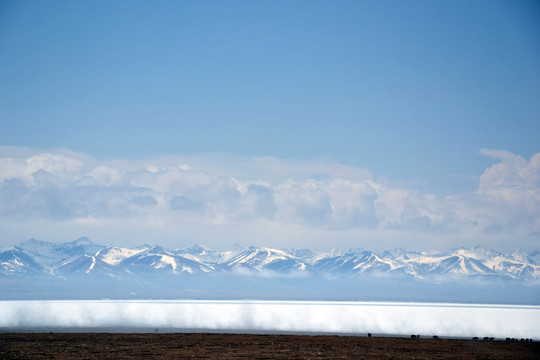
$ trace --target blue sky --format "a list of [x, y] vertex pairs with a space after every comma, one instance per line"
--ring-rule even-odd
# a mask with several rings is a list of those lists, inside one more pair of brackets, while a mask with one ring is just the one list
[[[318, 231], [313, 223], [328, 222], [328, 230], [316, 243], [324, 244], [324, 237], [343, 238], [343, 244], [384, 235], [390, 247], [424, 235], [435, 247], [438, 238], [449, 237], [443, 245], [493, 241], [465, 231], [462, 222], [477, 223], [479, 234], [505, 233], [497, 244], [513, 239], [513, 245], [533, 248], [539, 243], [540, 198], [535, 154], [540, 152], [540, 5], [532, 1], [257, 1], [180, 1], [53, 2], [3, 1], [0, 5], [0, 144], [5, 165], [2, 175], [4, 194], [15, 194], [5, 181], [22, 178], [27, 192], [40, 199], [41, 210], [28, 210], [28, 197], [3, 198], [4, 228], [13, 240], [27, 236], [52, 238], [54, 228], [66, 237], [93, 234], [103, 241], [109, 228], [117, 228], [118, 238], [131, 239], [134, 234], [118, 224], [77, 227], [113, 215], [125, 220], [137, 218], [128, 211], [122, 216], [108, 208], [72, 212], [91, 201], [85, 198], [77, 204], [67, 200], [82, 191], [84, 177], [92, 177], [100, 194], [88, 195], [95, 202], [106, 192], [120, 191], [125, 199], [140, 171], [182, 168], [210, 177], [206, 191], [178, 187], [162, 188], [150, 180], [144, 185], [152, 190], [129, 199], [167, 207], [151, 214], [171, 215], [180, 204], [193, 206], [183, 227], [147, 228], [144, 237], [160, 236], [204, 241], [226, 232], [208, 230], [233, 220], [222, 218], [249, 196], [246, 183], [223, 191], [234, 181], [256, 182], [264, 188], [252, 189], [258, 200], [276, 203], [260, 211], [275, 239], [295, 233], [300, 245]], [[420, 198], [435, 196], [437, 206], [416, 200], [402, 206], [399, 214], [382, 216], [383, 189], [414, 193]], [[227, 235], [225, 242], [259, 233], [259, 220], [248, 219], [249, 206]], [[498, 205], [524, 208], [525, 226], [511, 216], [491, 215], [493, 197], [514, 194]], [[335, 181], [373, 182], [357, 205], [345, 205], [348, 191]], [[289, 201], [294, 187], [286, 181], [323, 191], [318, 200], [301, 195], [304, 205], [293, 207]], [[451, 230], [433, 230], [436, 216], [425, 211], [434, 207], [453, 214]], [[120, 183], [111, 186], [94, 174], [103, 168], [117, 170]], [[406, 232], [404, 218], [430, 222], [428, 229]], [[294, 231], [283, 226], [282, 219], [297, 217]], [[36, 166], [12, 173], [16, 161]], [[31, 218], [44, 224], [29, 229], [22, 225]], [[473, 216], [462, 210], [483, 205]], [[82, 163], [70, 167], [68, 158]], [[347, 235], [334, 236], [336, 231], [346, 231]], [[459, 197], [461, 206], [449, 200]], [[491, 191], [493, 185], [507, 187]], [[54, 176], [45, 182], [43, 174]]]

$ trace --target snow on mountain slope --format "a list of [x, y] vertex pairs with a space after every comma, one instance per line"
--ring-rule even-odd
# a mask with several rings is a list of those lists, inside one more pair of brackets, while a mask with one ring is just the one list
[[187, 273], [191, 274], [196, 273], [205, 273], [213, 270], [212, 266], [178, 255], [159, 246], [154, 246], [154, 247], [144, 250], [122, 261], [118, 266], [130, 273], [145, 272], [155, 271], [174, 274]]
[[461, 249], [455, 250], [455, 252], [469, 259], [469, 262], [472, 263], [473, 268], [463, 272], [463, 274], [471, 275], [472, 274], [495, 274], [505, 276], [509, 276], [513, 278], [532, 279], [540, 277], [540, 267], [535, 264], [533, 258], [532, 260], [524, 250], [517, 250], [511, 254], [507, 255], [482, 247], [476, 247], [470, 250], [468, 249]]
[[72, 242], [57, 245], [53, 248], [57, 253], [61, 253], [68, 257], [73, 258], [85, 255], [89, 255], [93, 256], [102, 250], [106, 248], [106, 246], [95, 244], [87, 238], [82, 237]]
[[443, 275], [447, 274], [462, 275], [492, 275], [493, 271], [479, 260], [477, 255], [466, 249], [458, 249], [442, 254], [410, 253], [400, 258], [402, 262], [406, 267], [406, 272], [414, 276], [421, 278], [432, 275]]
[[90, 274], [97, 275], [95, 274], [114, 276], [114, 268], [110, 265], [99, 259], [95, 256], [87, 255], [83, 255], [71, 261], [69, 261], [58, 267], [54, 270], [55, 274], [62, 275], [69, 275]]
[[50, 270], [62, 264], [71, 259], [71, 260], [83, 255], [93, 255], [105, 248], [105, 246], [95, 244], [87, 238], [80, 238], [74, 241], [61, 244], [57, 244], [33, 239], [21, 243], [20, 248], [25, 249], [28, 253], [32, 255], [33, 259], [44, 268]]
[[299, 249], [293, 248], [289, 248], [291, 249], [281, 249], [285, 252], [299, 259], [309, 259], [315, 256], [316, 254], [312, 251], [311, 250], [306, 248]]
[[363, 253], [354, 253], [350, 252], [342, 255], [323, 257], [317, 260], [313, 265], [316, 268], [324, 272], [350, 272], [357, 265], [362, 263], [364, 257]]
[[460, 248], [441, 254], [432, 254], [425, 252], [408, 252], [403, 249], [395, 249], [378, 254], [362, 249], [351, 249], [343, 253], [335, 252], [336, 256], [321, 254], [314, 257], [313, 267], [326, 273], [356, 274], [375, 272], [401, 273], [423, 278], [435, 275], [442, 275], [449, 274], [469, 276], [478, 276], [509, 275], [515, 278], [538, 278], [538, 272], [534, 265], [516, 261], [498, 252], [481, 247], [477, 247], [473, 249]]
[[346, 273], [355, 274], [377, 272], [388, 272], [395, 271], [402, 266], [395, 259], [389, 258], [382, 258], [373, 252], [362, 249], [349, 249], [347, 252], [333, 256], [326, 256], [320, 257], [312, 264], [315, 268], [326, 273]]
[[0, 252], [0, 274], [5, 275], [33, 275], [43, 273], [43, 268], [39, 264], [35, 262], [30, 254], [23, 249], [17, 247], [13, 247], [9, 249], [4, 249], [4, 251]]
[[335, 258], [343, 255], [348, 251], [344, 251], [340, 249], [332, 249], [331, 251], [322, 253], [314, 254], [311, 258], [307, 258], [306, 261], [310, 264], [314, 266], [315, 266], [315, 264], [324, 260], [324, 259]]
[[468, 275], [491, 274], [492, 270], [487, 267], [477, 260], [463, 255], [456, 255], [443, 258], [439, 263], [432, 271], [433, 273], [440, 274], [445, 274], [449, 273], [463, 275]]
[[268, 270], [279, 272], [288, 273], [296, 271], [304, 271], [312, 269], [309, 265], [297, 258], [281, 250], [266, 248], [261, 248], [251, 247], [237, 255], [229, 261], [223, 264], [222, 269], [242, 270], [243, 269], [259, 271]]
[[505, 254], [480, 246], [471, 249], [459, 248], [443, 253], [412, 252], [401, 249], [388, 250], [378, 253], [360, 248], [345, 250], [333, 250], [329, 252], [317, 254], [308, 249], [296, 249], [282, 250], [260, 247], [244, 248], [237, 246], [227, 251], [215, 251], [201, 245], [196, 245], [173, 251], [157, 246], [146, 245], [135, 248], [127, 248], [98, 245], [85, 238], [81, 238], [75, 241], [62, 244], [56, 244], [32, 239], [24, 242], [20, 246], [1, 249], [0, 254], [0, 274], [5, 276], [41, 274], [66, 276], [70, 274], [95, 275], [99, 274], [113, 276], [124, 274], [187, 274], [206, 273], [218, 270], [222, 272], [247, 270], [259, 272], [264, 271], [287, 274], [315, 273], [330, 274], [334, 276], [360, 277], [364, 274], [375, 273], [404, 274], [418, 278], [427, 279], [434, 276], [456, 275], [463, 276], [485, 276], [509, 279], [528, 280], [540, 279], [539, 251], [527, 253], [521, 250], [509, 254]]
[[382, 258], [393, 259], [406, 259], [409, 255], [410, 254], [416, 254], [405, 250], [401, 248], [396, 248], [398, 249], [387, 250], [383, 251], [380, 255]]
[[51, 243], [34, 239], [30, 239], [20, 244], [19, 247], [30, 253], [34, 261], [38, 263], [44, 268], [50, 269], [55, 264], [65, 260], [66, 257], [56, 251], [55, 248], [56, 244]]
[[195, 244], [195, 245], [178, 250], [175, 253], [186, 258], [199, 262], [214, 265], [226, 262], [228, 261], [238, 254], [242, 250], [240, 249], [225, 251], [215, 251], [208, 248], [202, 245]]
[[354, 267], [353, 270], [363, 273], [364, 272], [372, 272], [376, 271], [381, 272], [390, 272], [400, 268], [402, 266], [394, 260], [381, 258], [372, 252], [364, 252], [364, 260], [362, 264], [359, 264]]
[[135, 248], [135, 249], [116, 247], [110, 247], [99, 251], [96, 255], [97, 258], [110, 265], [117, 265], [122, 261], [128, 258], [148, 249], [148, 247]]

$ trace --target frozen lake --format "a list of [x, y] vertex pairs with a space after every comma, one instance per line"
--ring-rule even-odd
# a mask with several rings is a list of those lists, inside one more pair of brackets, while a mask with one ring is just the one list
[[424, 303], [287, 301], [166, 301], [152, 300], [144, 301], [130, 300], [56, 301], [0, 301], [0, 330], [58, 328], [69, 331], [122, 328], [141, 329], [170, 329], [202, 331], [281, 332], [364, 334], [368, 333], [405, 335], [414, 334], [456, 337], [488, 336], [498, 338], [512, 337], [540, 339], [540, 306]]

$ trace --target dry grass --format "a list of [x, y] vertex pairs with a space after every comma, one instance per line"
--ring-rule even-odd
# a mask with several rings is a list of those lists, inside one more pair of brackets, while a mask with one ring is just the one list
[[161, 334], [51, 333], [5, 333], [0, 335], [0, 359], [181, 359], [187, 358], [206, 359], [520, 359], [540, 359], [540, 343], [508, 343], [499, 341], [491, 342], [460, 340], [446, 340], [362, 337], [342, 336], [259, 335], [239, 334], [187, 334], [183, 333]]

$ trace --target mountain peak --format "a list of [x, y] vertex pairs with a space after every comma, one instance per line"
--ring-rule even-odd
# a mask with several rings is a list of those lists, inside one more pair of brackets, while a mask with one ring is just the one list
[[193, 245], [183, 248], [178, 251], [180, 253], [198, 255], [203, 254], [211, 250], [207, 247], [203, 245], [199, 244], [193, 244]]
[[291, 248], [287, 249], [281, 249], [284, 251], [296, 257], [301, 259], [304, 258], [310, 258], [316, 255], [315, 254], [315, 253], [309, 249], [305, 248], [298, 249], [294, 248]]
[[94, 245], [94, 244], [89, 238], [85, 237], [81, 237], [71, 242], [70, 244], [77, 245]]
[[36, 246], [53, 245], [53, 243], [32, 238], [25, 241], [20, 244], [21, 247], [32, 246]]

